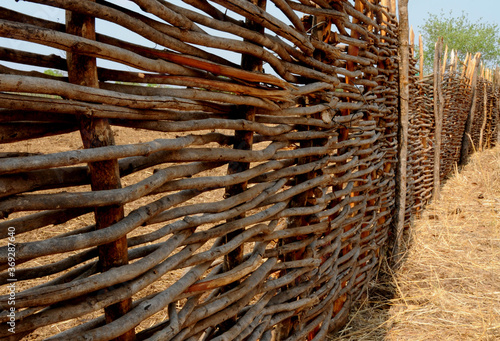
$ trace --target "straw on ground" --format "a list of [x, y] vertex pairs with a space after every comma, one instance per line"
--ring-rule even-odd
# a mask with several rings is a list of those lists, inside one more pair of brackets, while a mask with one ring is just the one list
[[[353, 314], [353, 319], [333, 340], [500, 340], [500, 146], [474, 155], [471, 161], [460, 173], [456, 171], [453, 177], [446, 182], [443, 188], [441, 200], [430, 204], [420, 218], [415, 221], [408, 239], [408, 250], [403, 264], [396, 273], [387, 270], [383, 280], [375, 284], [367, 297]], [[387, 296], [394, 297], [387, 301]]]

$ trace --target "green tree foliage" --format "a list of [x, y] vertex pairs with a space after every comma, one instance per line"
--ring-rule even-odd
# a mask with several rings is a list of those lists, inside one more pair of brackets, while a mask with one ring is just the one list
[[438, 37], [443, 37], [445, 45], [448, 45], [449, 50], [453, 49], [458, 52], [459, 59], [463, 61], [467, 53], [475, 54], [480, 51], [482, 61], [490, 67], [500, 64], [500, 35], [498, 25], [484, 22], [482, 18], [472, 23], [464, 11], [461, 16], [454, 17], [451, 10], [447, 17], [442, 9], [440, 15], [430, 13], [424, 24], [420, 27], [424, 41], [424, 49], [425, 69], [428, 71], [432, 70], [434, 57], [434, 48]]
[[44, 71], [44, 75], [45, 74], [52, 76], [63, 77], [64, 75], [64, 73], [62, 71], [53, 69], [48, 69]]

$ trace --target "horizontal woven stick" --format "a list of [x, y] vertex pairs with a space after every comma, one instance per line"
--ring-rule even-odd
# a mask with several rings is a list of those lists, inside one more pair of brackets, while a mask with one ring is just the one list
[[331, 8], [319, 8], [316, 6], [307, 6], [293, 1], [287, 0], [287, 2], [292, 9], [301, 12], [314, 15], [328, 18], [339, 19], [343, 21], [347, 20], [348, 18], [346, 14], [338, 11]]
[[[96, 248], [94, 248], [68, 257], [62, 260], [50, 264], [37, 266], [29, 268], [25, 268], [19, 269], [16, 273], [18, 281], [39, 278], [55, 274], [70, 269], [78, 264], [82, 264], [86, 261], [97, 257], [98, 253]], [[8, 277], [8, 272], [2, 272], [0, 275], [0, 280], [7, 281]], [[61, 278], [50, 281], [50, 283], [44, 283], [44, 287], [52, 285], [56, 282], [61, 280]], [[74, 275], [74, 274], [65, 273], [63, 277], [67, 279]], [[87, 268], [95, 265], [95, 261], [94, 263], [86, 264], [82, 266]], [[79, 272], [83, 269], [73, 269], [75, 270]]]
[[[115, 5], [104, 6], [101, 4], [97, 4], [89, 2], [83, 3], [78, 3], [81, 12], [91, 12], [93, 7], [94, 13], [98, 13], [104, 18], [110, 19], [110, 16], [105, 14], [111, 11], [114, 15], [115, 23], [120, 22], [126, 25], [134, 27], [130, 22], [135, 20], [135, 27], [143, 27], [143, 34], [154, 41], [159, 39], [165, 43], [165, 40], [178, 48], [181, 52], [193, 54], [221, 64], [237, 66], [224, 59], [191, 46], [173, 41], [167, 32], [167, 37], [158, 37], [158, 32], [156, 32], [149, 27], [144, 25], [150, 23], [159, 23], [149, 18], [141, 15], [136, 12], [130, 11]], [[0, 18], [8, 20], [37, 26], [61, 32], [65, 32], [65, 25], [50, 21], [30, 16], [25, 14], [12, 11], [6, 9], [6, 13], [1, 13]], [[96, 38], [97, 41], [134, 51], [134, 47], [140, 47], [140, 45], [133, 44], [114, 38], [97, 33]], [[64, 70], [68, 69], [66, 63], [63, 65], [58, 65], [58, 67], [49, 67]], [[32, 61], [31, 65], [40, 63], [38, 61]], [[164, 24], [160, 27], [168, 26]], [[43, 60], [45, 56], [41, 56]]]
[[[51, 239], [40, 241], [16, 244], [16, 257], [20, 260], [29, 259], [46, 255], [54, 254], [77, 250], [106, 243], [115, 240], [132, 231], [149, 219], [167, 208], [188, 200], [194, 196], [199, 195], [199, 191], [185, 191], [164, 197], [147, 205], [141, 207], [133, 211], [122, 220], [105, 229], [89, 232], [84, 234]], [[5, 264], [7, 257], [0, 257], [0, 262]], [[6, 246], [0, 248], [0, 251], [7, 248]]]
[[114, 268], [100, 274], [95, 275], [91, 277], [78, 280], [68, 283], [35, 289], [27, 290], [16, 295], [19, 307], [35, 306], [40, 305], [49, 305], [61, 301], [67, 300], [88, 293], [131, 280], [147, 271], [163, 261], [188, 237], [188, 233], [178, 233], [149, 255], [133, 263]]
[[[204, 224], [212, 224], [239, 216], [244, 209], [254, 209], [264, 200], [276, 191], [283, 185], [284, 181], [276, 183], [271, 183], [271, 185], [265, 184], [258, 186], [254, 186], [256, 190], [253, 188], [246, 191], [249, 192], [253, 192], [248, 201], [241, 205], [233, 207], [227, 210], [220, 212], [206, 212], [201, 216], [188, 215], [188, 209], [183, 220], [177, 220], [153, 232], [136, 237], [131, 239], [130, 245], [145, 243], [157, 240], [167, 235], [176, 233], [183, 230], [196, 228]], [[156, 219], [159, 220], [167, 219], [171, 217], [163, 217]], [[176, 214], [177, 209], [174, 209], [172, 213]], [[182, 207], [178, 209], [182, 211]], [[169, 212], [165, 212], [167, 216]], [[241, 225], [241, 222], [236, 223]]]
[[[255, 247], [254, 251], [250, 257], [242, 263], [230, 270], [206, 279], [199, 280], [188, 288], [185, 292], [205, 291], [224, 286], [228, 284], [239, 280], [245, 277], [249, 274], [253, 272], [262, 265], [262, 255], [267, 243], [257, 243]], [[261, 224], [260, 226], [267, 229], [267, 225]], [[259, 231], [255, 233], [262, 232], [258, 228]], [[197, 264], [197, 262], [193, 262], [193, 264]]]
[[[33, 52], [29, 52], [12, 49], [4, 47], [0, 47], [0, 60], [8, 61], [13, 62], [46, 68], [62, 70], [67, 70], [67, 64], [65, 59], [59, 56], [53, 55], [53, 54], [48, 56], [39, 54]], [[7, 67], [2, 66], [2, 71]]]
[[258, 165], [245, 171], [222, 176], [210, 176], [195, 178], [174, 180], [168, 183], [158, 190], [162, 192], [179, 190], [184, 189], [195, 189], [204, 190], [224, 187], [247, 181], [264, 173], [272, 170], [281, 169], [294, 161], [279, 161], [271, 160]]
[[319, 234], [329, 229], [330, 227], [328, 222], [325, 221], [320, 223], [301, 227], [297, 227], [290, 229], [284, 229], [273, 231], [270, 233], [255, 237], [250, 240], [254, 241], [265, 241], [281, 239], [308, 234]]
[[[0, 75], [1, 91], [28, 93], [37, 93], [54, 95], [62, 97], [66, 99], [99, 103], [141, 109], [151, 109], [174, 108], [180, 100], [191, 104], [196, 104], [191, 100], [218, 101], [235, 104], [243, 104], [272, 109], [279, 109], [278, 106], [271, 102], [248, 96], [239, 96], [215, 92], [194, 90], [168, 89], [149, 89], [149, 92], [156, 92], [153, 96], [132, 94], [130, 93], [135, 91], [140, 93], [140, 88], [115, 85], [114, 88], [125, 92], [106, 90], [82, 86], [58, 81], [25, 76], [13, 75]], [[147, 88], [141, 92], [148, 92]], [[170, 95], [167, 93], [174, 92]]]
[[[223, 15], [225, 18], [215, 19], [215, 20], [202, 14], [173, 4], [168, 2], [163, 2], [164, 5], [174, 10], [175, 11], [184, 15], [193, 21], [216, 30], [233, 34], [257, 45], [262, 46], [272, 51], [276, 52], [281, 59], [287, 61], [291, 61], [291, 58], [282, 45], [271, 37], [260, 34], [245, 27], [241, 26], [241, 22], [233, 23], [227, 15]], [[200, 5], [199, 9], [202, 9]]]
[[16, 234], [21, 234], [49, 225], [58, 225], [66, 222], [74, 218], [85, 214], [93, 210], [90, 208], [73, 208], [75, 209], [49, 211], [41, 212], [13, 219], [0, 222], [0, 238], [8, 238], [8, 228], [11, 226], [16, 228]]
[[178, 167], [159, 170], [144, 180], [132, 185], [120, 189], [70, 193], [35, 194], [31, 195], [19, 195], [3, 200], [0, 204], [0, 211], [4, 216], [17, 211], [30, 211], [52, 209], [63, 209], [81, 207], [100, 207], [113, 205], [124, 204], [138, 199], [149, 194], [160, 187], [164, 184], [180, 175], [192, 175], [185, 172], [186, 167], [180, 166], [176, 166]]
[[[248, 305], [257, 292], [263, 280], [261, 275], [268, 273], [277, 260], [273, 258], [267, 260], [254, 274], [253, 276], [248, 279], [248, 283], [249, 287], [242, 298], [230, 306], [221, 311], [213, 314], [209, 317], [197, 323], [187, 335], [190, 336], [204, 330], [211, 325], [216, 325], [226, 320], [231, 316], [234, 316], [235, 312], [240, 310]], [[262, 279], [258, 282], [257, 282], [258, 276]], [[186, 320], [185, 326], [188, 322]]]
[[[191, 257], [186, 261], [185, 266], [191, 266], [198, 263], [206, 258], [206, 260], [214, 260], [227, 254], [241, 245], [250, 240], [258, 234], [267, 234], [272, 231], [277, 221], [273, 221], [269, 224], [258, 224], [247, 229], [232, 240], [226, 244], [220, 246], [214, 247], [208, 251], [202, 252]], [[233, 281], [224, 284], [214, 281], [217, 278], [221, 278], [224, 282], [226, 280], [222, 278], [228, 273], [226, 272], [221, 275], [209, 278], [211, 283], [212, 284], [205, 286], [204, 279], [188, 290], [190, 291], [205, 290], [210, 286], [214, 288], [225, 285]], [[253, 259], [252, 262], [245, 261], [245, 267], [253, 263]]]
[[[187, 101], [178, 100], [172, 107], [177, 111], [169, 110], [143, 110], [116, 106], [76, 101], [70, 101], [65, 100], [13, 94], [0, 93], [0, 105], [5, 108], [16, 110], [22, 110], [48, 112], [69, 115], [83, 115], [104, 118], [131, 119], [174, 119], [185, 116], [182, 120], [193, 118], [202, 118], [207, 116], [207, 113], [213, 112], [220, 113], [226, 113], [232, 110], [230, 106], [207, 102], [190, 103]], [[206, 111], [203, 115], [198, 111]], [[197, 112], [185, 112], [191, 110]]]
[[[168, 26], [161, 25], [153, 21], [150, 25], [159, 31], [181, 40], [185, 42], [222, 50], [232, 51], [232, 52], [251, 55], [260, 59], [268, 63], [281, 77], [290, 82], [294, 82], [295, 78], [289, 71], [284, 63], [276, 56], [260, 46], [247, 41], [243, 41], [234, 39], [213, 36], [203, 33], [174, 29]], [[150, 53], [153, 55], [158, 55], [157, 51], [153, 49], [149, 49], [139, 46], [131, 46], [127, 48], [134, 51]], [[206, 60], [212, 61], [222, 65], [234, 67], [236, 66], [226, 60], [219, 60], [220, 58], [211, 57], [213, 58], [203, 58]]]
[[34, 111], [14, 110], [4, 109], [0, 109], [0, 122], [9, 122], [13, 123], [20, 122], [29, 122], [46, 123], [48, 122], [56, 124], [64, 123], [71, 124], [76, 124], [76, 120], [74, 116], [68, 115], [58, 115], [58, 114]]
[[[342, 116], [336, 116], [329, 120], [320, 119], [304, 117], [275, 117], [256, 115], [256, 121], [262, 123], [285, 124], [309, 125], [328, 129], [337, 128], [341, 125], [348, 123], [352, 125], [363, 116], [363, 113], [358, 112], [352, 115]], [[352, 108], [361, 108], [364, 106], [359, 104], [354, 103]], [[329, 107], [322, 107], [323, 110], [316, 108], [315, 109], [316, 112], [320, 112]], [[350, 108], [347, 104], [345, 107]]]
[[[111, 83], [101, 83], [101, 89], [109, 90], [132, 95], [163, 97], [165, 96], [183, 98], [204, 101], [216, 101], [229, 104], [246, 105], [257, 107], [273, 107], [277, 109], [281, 107], [293, 104], [294, 98], [288, 90], [269, 90], [267, 91], [257, 88], [254, 92], [260, 95], [257, 98], [242, 91], [238, 94], [209, 91], [211, 80], [202, 79], [198, 82], [198, 78], [190, 78], [191, 84], [187, 83], [190, 89], [180, 89], [156, 87], [149, 87]], [[201, 88], [205, 83], [208, 88], [196, 89], [192, 89], [194, 84]], [[172, 76], [179, 80], [184, 77], [176, 76]], [[224, 83], [213, 81], [218, 84]], [[237, 90], [237, 86], [233, 87]], [[231, 89], [229, 86], [227, 90]], [[252, 90], [247, 91], [252, 92]]]
[[180, 279], [164, 291], [155, 296], [154, 298], [140, 303], [137, 307], [133, 308], [128, 314], [106, 325], [85, 333], [84, 335], [73, 335], [74, 340], [84, 340], [90, 337], [94, 340], [99, 340], [103, 341], [107, 340], [111, 337], [116, 337], [131, 329], [148, 317], [151, 316], [167, 306], [171, 302], [175, 299], [175, 297], [185, 290], [185, 288], [193, 284], [210, 266], [210, 261], [196, 266], [190, 270]]
[[113, 120], [113, 124], [127, 127], [169, 132], [178, 132], [208, 130], [218, 129], [237, 130], [243, 130], [252, 131], [267, 136], [278, 136], [286, 133], [292, 130], [294, 128], [284, 124], [277, 125], [273, 127], [247, 120], [241, 119], [227, 119], [209, 118], [207, 119], [201, 119], [182, 122], [159, 121], [149, 120], [151, 121]]
[[25, 40], [42, 44], [67, 51], [71, 51], [97, 58], [103, 58], [147, 71], [163, 72], [171, 74], [196, 76], [201, 74], [200, 73], [164, 60], [153, 60], [127, 50], [118, 48], [113, 46], [55, 31], [35, 26], [0, 20], [0, 34], [7, 35], [20, 40]]
[[[157, 239], [169, 234], [199, 226], [203, 224], [211, 224], [236, 217], [242, 213], [245, 209], [252, 209], [258, 206], [264, 200], [282, 187], [285, 181], [274, 183], [250, 201], [246, 203], [225, 212], [208, 214], [203, 215], [198, 217], [194, 216], [187, 216], [185, 219], [176, 221], [149, 235], [144, 236], [149, 238], [136, 238], [144, 243], [145, 242]], [[187, 242], [204, 241], [217, 237], [216, 233], [227, 230], [231, 231], [246, 226], [245, 224], [255, 224], [268, 218], [278, 211], [283, 209], [284, 205], [276, 205], [251, 216], [216, 226], [210, 230], [195, 233]]]
[[[249, 188], [243, 192], [220, 201], [216, 202], [192, 204], [181, 207], [177, 207], [161, 213], [149, 221], [148, 224], [152, 224], [170, 220], [185, 216], [193, 215], [203, 213], [205, 214], [210, 213], [219, 213], [227, 211], [237, 206], [254, 199], [258, 195], [267, 187], [270, 186], [266, 183], [261, 183]], [[129, 240], [142, 239], [150, 234], [144, 234], [140, 236], [131, 238]], [[155, 234], [161, 230], [157, 230], [151, 234]]]
[[[61, 188], [89, 184], [90, 180], [86, 166], [78, 167], [66, 167], [32, 171], [20, 173], [0, 176], [0, 190], [1, 188], [4, 196], [8, 196], [19, 193], [42, 189]], [[153, 166], [163, 164], [165, 155], [168, 151], [153, 153], [147, 156], [130, 157], [119, 160], [120, 176], [125, 176]], [[204, 170], [216, 168], [224, 164], [222, 163], [204, 163]], [[15, 224], [19, 229], [17, 233], [23, 233], [23, 224], [24, 218], [19, 218]], [[34, 220], [25, 220], [28, 221], [34, 222]], [[40, 218], [42, 222], [45, 219]], [[54, 222], [58, 222], [57, 218]], [[228, 140], [227, 144], [231, 143]], [[1, 222], [0, 226], [3, 226]]]
[[274, 205], [262, 211], [251, 216], [246, 217], [235, 221], [229, 222], [205, 231], [196, 232], [186, 240], [186, 244], [192, 243], [196, 243], [202, 241], [206, 241], [215, 238], [222, 233], [226, 234], [227, 233], [240, 229], [250, 224], [254, 224], [270, 219], [281, 211], [285, 208], [288, 202], [281, 202]]
[[[28, 330], [78, 317], [103, 308], [126, 298], [130, 298], [133, 294], [138, 292], [157, 280], [168, 271], [184, 260], [190, 255], [195, 252], [200, 245], [191, 245], [149, 270], [140, 277], [121, 286], [105, 291], [98, 291], [87, 296], [87, 301], [78, 303], [74, 305], [55, 307], [41, 314], [34, 315], [26, 319], [23, 324], [23, 329]], [[143, 302], [143, 300], [136, 303], [135, 307]], [[4, 330], [0, 330], [1, 336]], [[54, 339], [58, 341], [57, 335]]]
[[39, 3], [61, 8], [70, 11], [76, 11], [80, 13], [112, 22], [128, 29], [141, 35], [147, 39], [160, 45], [168, 47], [176, 51], [183, 53], [199, 56], [208, 60], [213, 59], [213, 55], [193, 46], [191, 46], [159, 31], [147, 24], [150, 19], [135, 12], [129, 11], [118, 6], [112, 5], [107, 6], [103, 4], [85, 0], [79, 1], [43, 0], [28, 0], [31, 2]]
[[297, 31], [306, 33], [306, 30], [301, 20], [286, 1], [284, 0], [271, 0], [276, 6], [278, 8], [283, 12], [292, 23]]
[[[103, 69], [99, 69], [98, 73], [101, 81], [108, 81], [150, 84], [166, 84], [190, 87], [213, 91], [224, 91], [236, 94], [241, 94], [271, 99], [272, 100], [286, 100], [289, 96], [289, 91], [285, 90], [267, 89], [262, 87], [250, 86], [228, 81], [221, 77], [211, 79], [190, 77], [186, 76], [177, 76], [149, 73], [143, 73]], [[104, 88], [111, 85], [109, 82], [105, 87], [102, 83], [99, 87]]]
[[156, 51], [155, 54], [163, 59], [182, 65], [184, 65], [207, 71], [217, 75], [229, 77], [249, 82], [260, 82], [272, 85], [285, 89], [292, 87], [293, 89], [293, 85], [282, 80], [272, 75], [253, 72], [227, 67], [228, 66], [208, 62], [200, 58], [160, 51]]
[[[176, 334], [186, 336], [193, 328], [196, 322], [197, 322], [208, 316], [212, 315], [249, 295], [250, 291], [254, 296], [256, 292], [255, 284], [262, 281], [268, 270], [267, 263], [265, 266], [261, 266], [254, 274], [245, 280], [244, 284], [228, 292], [222, 294], [218, 300], [214, 302], [210, 302], [210, 297], [214, 297], [213, 293], [210, 295], [208, 301], [197, 305], [190, 315], [183, 314], [185, 310], [184, 308], [180, 311], [178, 320], [180, 321], [173, 326], [171, 319], [170, 328], [165, 328], [154, 334], [151, 340], [161, 340], [167, 337], [171, 338]], [[194, 296], [195, 297], [199, 296], [199, 294]], [[184, 327], [181, 332], [181, 327]], [[225, 314], [224, 315], [229, 316], [229, 314]], [[210, 319], [206, 319], [205, 322]]]
[[8, 123], [0, 123], [0, 143], [3, 144], [35, 139], [50, 136], [65, 134], [78, 130], [76, 124], [66, 123], [28, 122], [10, 122]]
[[109, 146], [83, 150], [70, 151], [44, 155], [3, 159], [0, 168], [0, 173], [20, 172], [33, 170], [72, 165], [91, 162], [135, 156], [147, 156], [159, 151], [166, 150], [177, 150], [193, 144], [203, 145], [207, 143], [221, 141], [221, 135], [217, 134], [208, 134], [210, 135], [199, 136], [192, 135], [173, 139], [160, 139], [140, 144], [136, 144]]
[[241, 334], [248, 334], [252, 329], [251, 329], [246, 333], [245, 332], [253, 321], [260, 321], [260, 317], [259, 319], [256, 318], [260, 313], [265, 306], [267, 304], [274, 294], [275, 293], [271, 291], [266, 293], [257, 303], [253, 304], [245, 315], [241, 317], [235, 325], [225, 333], [214, 339], [214, 341], [220, 341], [228, 339], [237, 339], [238, 336], [244, 336]]
[[306, 55], [311, 55], [314, 49], [312, 45], [308, 40], [306, 35], [300, 32], [294, 30], [284, 23], [253, 4], [242, 0], [229, 0], [225, 1], [219, 0], [213, 0], [218, 4], [227, 8], [249, 19], [250, 20], [258, 23], [264, 27], [274, 32], [297, 45]]

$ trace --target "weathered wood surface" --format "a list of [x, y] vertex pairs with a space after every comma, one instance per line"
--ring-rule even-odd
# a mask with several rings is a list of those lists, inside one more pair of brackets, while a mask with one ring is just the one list
[[444, 70], [443, 65], [446, 61], [446, 59], [443, 60], [443, 39], [440, 37], [436, 43], [434, 61], [434, 69], [433, 78], [434, 82], [433, 86], [434, 122], [434, 166], [433, 175], [434, 179], [433, 198], [438, 201], [440, 197], [440, 187], [441, 153], [443, 122], [443, 115], [444, 103], [442, 87], [442, 74], [441, 70]]
[[[181, 2], [154, 0], [133, 0], [127, 8], [105, 1], [29, 0], [87, 17], [108, 21], [141, 35], [148, 43], [134, 44], [126, 37], [98, 31], [94, 36], [76, 34], [63, 24], [0, 8], [0, 36], [59, 49], [57, 56], [0, 47], [0, 142], [11, 149], [0, 155], [0, 285], [8, 283], [7, 239], [10, 226], [16, 228], [17, 336], [73, 319], [70, 329], [54, 333], [52, 340], [105, 340], [136, 331], [136, 340], [219, 340], [324, 339], [327, 333], [342, 326], [353, 302], [362, 296], [385, 254], [394, 218], [398, 133], [398, 24], [395, 14], [395, 1], [187, 0]], [[418, 79], [414, 60], [410, 57], [406, 204], [404, 208], [404, 227], [426, 205], [433, 192], [434, 138], [433, 86], [429, 78]], [[471, 110], [471, 68], [446, 72], [442, 79], [444, 103], [440, 177], [446, 176], [458, 160], [467, 116]], [[475, 146], [489, 147], [497, 143], [499, 86], [480, 77], [470, 133]], [[31, 143], [79, 129], [83, 131], [86, 149], [72, 148], [32, 153], [19, 150], [19, 143]], [[90, 68], [94, 82], [88, 76], [76, 77], [70, 56], [116, 63]], [[141, 140], [114, 145], [109, 137], [119, 127], [125, 131], [144, 130]], [[61, 71], [61, 77], [4, 65], [2, 61]], [[108, 246], [121, 245], [123, 263], [105, 264]], [[130, 306], [111, 318], [103, 309], [132, 301]], [[0, 338], [8, 336], [6, 311], [0, 312]], [[94, 176], [106, 169], [115, 175], [103, 177], [110, 184], [99, 187]], [[103, 133], [86, 137], [97, 121]], [[115, 219], [100, 220], [113, 207]], [[0, 297], [0, 309], [9, 308], [5, 295]], [[83, 217], [94, 210], [99, 214], [89, 222]]]
[[410, 55], [409, 32], [408, 5], [408, 0], [398, 0], [399, 26], [399, 51], [400, 60], [398, 72], [399, 95], [398, 140], [397, 154], [398, 158], [398, 162], [396, 170], [396, 183], [394, 223], [394, 244], [392, 248], [393, 258], [392, 263], [397, 264], [402, 257], [402, 252], [401, 248], [403, 240], [403, 235], [406, 217], [406, 212], [408, 165], [408, 143], [409, 107], [409, 85]]

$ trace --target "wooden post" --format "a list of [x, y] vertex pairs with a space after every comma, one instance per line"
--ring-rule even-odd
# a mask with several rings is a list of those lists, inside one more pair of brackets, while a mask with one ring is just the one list
[[467, 77], [468, 67], [468, 66], [470, 62], [470, 56], [468, 52], [465, 59], [464, 65], [461, 76], [462, 78]]
[[[293, 334], [304, 327], [304, 322], [297, 316], [292, 316], [283, 321], [276, 330], [275, 337], [272, 339], [278, 341], [293, 339]], [[316, 15], [312, 17], [311, 36], [321, 41], [327, 41], [330, 34], [331, 25], [331, 21], [325, 16]], [[293, 197], [289, 205], [291, 207], [303, 207], [307, 206], [308, 201], [313, 198], [313, 191], [306, 191]], [[311, 223], [311, 215], [299, 215], [288, 218], [287, 224], [287, 228], [293, 228], [306, 226]], [[282, 256], [284, 261], [291, 261], [303, 259], [311, 256], [312, 250], [308, 247], [299, 249], [286, 255]], [[315, 170], [310, 172], [296, 176], [293, 181], [297, 186], [318, 176], [318, 171]], [[300, 148], [307, 148], [324, 146], [327, 140], [323, 139], [318, 139], [314, 140], [300, 141]], [[320, 159], [316, 156], [299, 157], [296, 164], [300, 165], [310, 163]], [[311, 340], [319, 332], [319, 328], [313, 328], [304, 339]], [[295, 237], [290, 238], [285, 238], [280, 241], [281, 245], [284, 245], [298, 241]], [[293, 283], [289, 285], [289, 289], [307, 280], [303, 277], [298, 277]], [[307, 106], [315, 104], [316, 99], [307, 96], [306, 102], [300, 104]], [[322, 52], [316, 49], [314, 59], [321, 61], [323, 57]], [[313, 129], [318, 129], [307, 125], [298, 126], [300, 131], [305, 131]], [[321, 119], [321, 113], [308, 116], [317, 119]], [[342, 130], [339, 134], [339, 140], [342, 140]], [[349, 131], [345, 131], [346, 137]], [[323, 101], [319, 98], [319, 102]], [[316, 7], [321, 7], [317, 4]], [[307, 296], [307, 293], [302, 294]]]
[[[497, 105], [496, 124], [496, 135], [495, 146], [499, 146], [500, 144], [500, 103], [499, 92], [499, 88], [495, 89], [495, 93], [497, 97], [496, 100]], [[500, 75], [500, 71], [499, 67], [497, 67], [496, 72], [496, 76], [495, 83], [496, 87], [500, 86], [500, 78], [499, 80]]]
[[[226, 272], [232, 270], [243, 262], [244, 250], [243, 244], [224, 256], [223, 270]], [[253, 145], [253, 131], [240, 131], [235, 131], [233, 148], [241, 150], [251, 150]], [[262, 72], [263, 68], [263, 64], [262, 60], [256, 57], [245, 54], [243, 53], [241, 61], [242, 70]], [[237, 106], [237, 112], [233, 113], [235, 119], [244, 119], [250, 121], [255, 121], [255, 107], [245, 106]], [[229, 162], [227, 173], [229, 175], [239, 173], [248, 170], [251, 164], [247, 162]], [[248, 182], [243, 182], [229, 186], [225, 188], [225, 196], [228, 197], [234, 196], [247, 190]], [[236, 323], [236, 319], [232, 318], [221, 323], [217, 333], [220, 335], [229, 330]], [[246, 24], [246, 28], [264, 34], [264, 27], [253, 21], [247, 20]], [[224, 235], [224, 243], [228, 243], [245, 230], [239, 229]], [[267, 0], [248, 0], [253, 4], [265, 10]], [[222, 289], [222, 293], [229, 291], [239, 285], [239, 281], [228, 284]], [[228, 222], [238, 220], [245, 217], [245, 213], [227, 220]]]
[[393, 250], [393, 264], [396, 265], [401, 258], [401, 245], [405, 219], [406, 201], [407, 175], [408, 130], [409, 102], [409, 45], [408, 38], [409, 34], [408, 13], [408, 0], [398, 0], [399, 8], [399, 54], [400, 58], [399, 69], [399, 109], [398, 132], [398, 149], [397, 147], [398, 162], [396, 172], [396, 201], [394, 241]]
[[446, 45], [444, 54], [441, 60], [441, 72], [443, 76], [446, 70], [447, 59], [448, 53], [448, 45]]
[[[235, 131], [235, 136], [234, 149], [247, 150], [251, 150], [253, 142], [253, 131]], [[263, 64], [261, 59], [243, 53], [241, 63], [242, 69], [250, 71], [262, 72]], [[239, 247], [228, 254], [225, 258], [224, 266], [226, 271], [230, 270], [241, 263], [243, 255], [243, 248]], [[238, 112], [234, 113], [237, 118], [253, 121], [255, 118], [255, 107], [242, 106], [244, 107], [238, 107]], [[228, 174], [235, 174], [249, 169], [250, 165], [248, 162], [230, 162], [228, 165]], [[244, 192], [247, 188], [247, 182], [244, 182], [226, 187], [225, 191], [226, 196], [232, 196]], [[247, 21], [246, 27], [263, 35], [264, 27], [252, 21]], [[255, 5], [265, 10], [267, 0], [248, 0]], [[237, 230], [225, 236], [227, 242], [228, 242], [243, 231]], [[244, 215], [234, 218], [241, 219]]]
[[[98, 88], [98, 83], [96, 59], [82, 55], [75, 51], [67, 52], [68, 74], [70, 83]], [[114, 138], [108, 120], [83, 116], [80, 119], [80, 131], [84, 147], [91, 148], [114, 145]], [[89, 164], [92, 191], [96, 191], [121, 188], [118, 164], [117, 160], [99, 161]], [[98, 246], [100, 272], [104, 272], [112, 268], [127, 264], [128, 260], [127, 237], [123, 237], [113, 242]], [[66, 11], [66, 31], [71, 34], [95, 40], [95, 18], [68, 11]], [[99, 207], [95, 209], [96, 229], [103, 229], [121, 220], [124, 216], [123, 205], [112, 205], [114, 206]], [[105, 308], [105, 318], [107, 323], [114, 321], [128, 312], [131, 307], [132, 300], [130, 298]], [[135, 331], [133, 329], [114, 339], [118, 341], [130, 341], [135, 339]]]
[[488, 114], [488, 107], [487, 109], [488, 104], [487, 85], [485, 81], [483, 84], [483, 120], [482, 125], [480, 131], [479, 142], [479, 146], [478, 150], [481, 151], [483, 150], [483, 138], [487, 122]]
[[[390, 0], [390, 9], [391, 13], [395, 14], [396, 12], [396, 0]], [[400, 17], [400, 21], [401, 23], [401, 19]], [[406, 2], [408, 2], [407, 0]]]
[[442, 136], [443, 110], [444, 102], [442, 92], [442, 76], [441, 72], [442, 68], [441, 61], [442, 63], [442, 57], [443, 39], [442, 37], [437, 40], [435, 49], [434, 66], [434, 113], [435, 125], [434, 148], [434, 183], [433, 194], [434, 200], [438, 200], [440, 197], [440, 172], [441, 150]]
[[450, 73], [454, 74], [456, 72], [457, 68], [457, 61], [458, 57], [454, 49], [452, 49], [450, 58]]
[[420, 53], [419, 60], [419, 79], [422, 80], [423, 80], [424, 74], [424, 52], [422, 35], [420, 33], [419, 36], [419, 55]]
[[500, 88], [500, 67], [497, 66], [495, 70], [494, 84], [495, 88], [494, 89], [496, 97], [497, 108], [496, 119], [496, 141], [493, 137], [492, 139], [495, 143], [495, 147], [500, 145], [500, 99], [498, 96], [500, 95], [499, 90], [500, 92], [499, 86]]
[[[347, 294], [342, 294], [334, 303], [333, 311], [336, 315], [341, 311], [348, 298]], [[358, 45], [350, 44], [347, 48], [347, 53], [351, 56], [358, 56], [360, 49]], [[343, 127], [339, 129], [339, 142], [348, 140], [349, 136], [349, 129]], [[359, 0], [355, 0], [355, 10], [361, 13], [364, 13], [365, 7], [363, 1]], [[353, 61], [347, 61], [346, 67], [348, 71], [355, 71], [357, 64]], [[348, 252], [352, 250], [353, 244], [347, 244], [341, 251], [341, 255], [347, 254]], [[360, 34], [352, 29], [350, 34], [351, 38], [358, 39], [360, 38]], [[340, 111], [342, 116], [346, 116], [351, 114], [351, 109], [344, 109]], [[332, 187], [332, 191], [334, 192], [342, 189], [343, 184], [339, 184]], [[348, 231], [354, 227], [352, 224], [346, 224], [343, 228], [346, 233]], [[350, 77], [346, 77], [346, 84], [353, 84], [354, 80]], [[353, 18], [353, 24], [358, 24], [359, 22], [358, 18]], [[348, 283], [345, 281], [341, 283], [341, 287], [345, 287]], [[333, 203], [337, 204], [337, 200], [332, 202]], [[348, 98], [346, 102], [350, 102]], [[341, 149], [340, 153], [342, 153]]]
[[414, 58], [414, 53], [415, 49], [414, 45], [415, 41], [415, 34], [412, 27], [410, 27], [410, 52], [411, 58]]
[[474, 119], [475, 114], [475, 110], [477, 98], [477, 68], [479, 67], [480, 59], [480, 53], [477, 53], [473, 60], [471, 64], [471, 80], [472, 96], [471, 105], [463, 133], [460, 157], [460, 165], [464, 165], [467, 163], [470, 152], [470, 136], [472, 128], [472, 124]]

